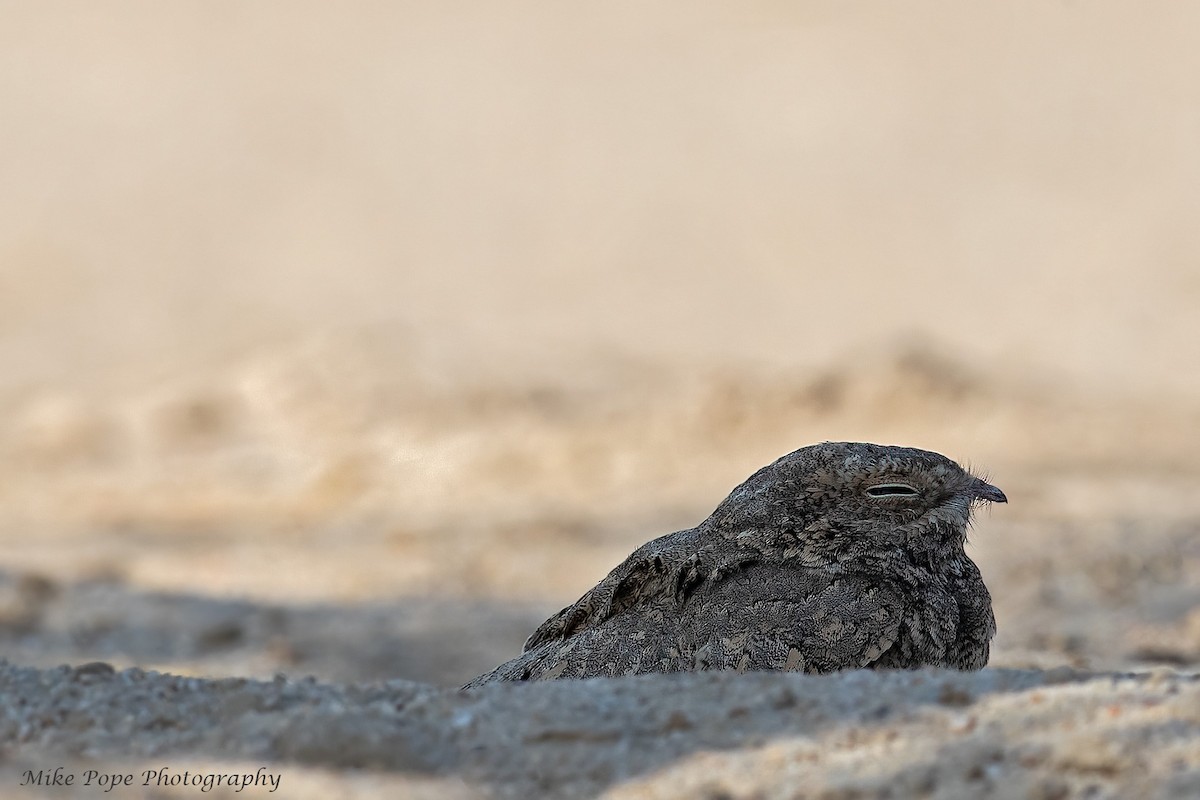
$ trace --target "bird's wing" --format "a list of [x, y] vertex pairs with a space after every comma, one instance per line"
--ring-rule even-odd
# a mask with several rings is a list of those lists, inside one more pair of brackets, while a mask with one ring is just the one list
[[548, 641], [565, 639], [580, 630], [596, 626], [627, 609], [652, 601], [677, 590], [676, 584], [683, 579], [689, 565], [697, 562], [698, 556], [688, 556], [688, 545], [693, 542], [695, 533], [693, 529], [662, 536], [640, 547], [577, 601], [545, 621], [529, 638], [524, 647], [525, 653]]
[[837, 570], [764, 562], [746, 564], [696, 584], [681, 612], [681, 648], [692, 653], [696, 668], [820, 672], [873, 666], [898, 642], [904, 609], [901, 595], [883, 581], [859, 575], [838, 574]]

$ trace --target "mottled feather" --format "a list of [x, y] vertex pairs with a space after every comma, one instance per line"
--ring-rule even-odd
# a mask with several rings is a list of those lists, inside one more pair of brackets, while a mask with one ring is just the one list
[[663, 536], [643, 545], [584, 596], [543, 623], [527, 641], [523, 654], [472, 681], [467, 688], [497, 681], [587, 677], [701, 670], [784, 670], [822, 673], [851, 668], [912, 668], [929, 665], [969, 670], [985, 666], [995, 626], [990, 597], [976, 566], [965, 554], [964, 542], [972, 508], [980, 501], [1005, 502], [1004, 494], [939, 454], [917, 449], [858, 443], [826, 443], [797, 450], [760, 470], [733, 491], [700, 526]]

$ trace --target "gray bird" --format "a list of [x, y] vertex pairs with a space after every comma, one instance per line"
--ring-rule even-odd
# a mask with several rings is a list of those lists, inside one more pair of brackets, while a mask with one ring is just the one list
[[796, 450], [758, 471], [738, 487], [697, 527], [665, 535], [640, 547], [584, 596], [543, 623], [526, 642], [523, 654], [468, 683], [464, 689], [495, 682], [715, 670], [780, 670], [825, 673], [843, 669], [942, 667], [975, 671], [985, 666], [996, 628], [989, 594], [978, 569], [963, 549], [973, 507], [980, 502], [1008, 502], [1003, 492], [939, 454], [918, 449], [862, 443], [824, 443]]

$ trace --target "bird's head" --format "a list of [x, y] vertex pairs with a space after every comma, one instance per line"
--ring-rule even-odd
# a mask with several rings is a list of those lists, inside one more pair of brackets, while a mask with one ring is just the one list
[[860, 443], [828, 442], [796, 450], [755, 473], [726, 499], [712, 516], [727, 536], [754, 528], [767, 533], [782, 533], [804, 540], [825, 540], [836, 547], [901, 546], [923, 550], [963, 544], [973, 508], [984, 502], [1008, 502], [1002, 491], [938, 453], [913, 448]]

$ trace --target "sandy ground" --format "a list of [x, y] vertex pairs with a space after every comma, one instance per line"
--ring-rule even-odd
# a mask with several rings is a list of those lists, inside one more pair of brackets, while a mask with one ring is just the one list
[[0, 720], [7, 738], [39, 745], [21, 747], [0, 774], [19, 783], [26, 771], [76, 775], [72, 794], [59, 787], [32, 790], [46, 796], [86, 796], [116, 785], [114, 797], [181, 797], [229, 775], [239, 776], [237, 789], [209, 785], [212, 796], [325, 796], [328, 770], [365, 784], [361, 796], [496, 797], [720, 798], [969, 797], [1186, 797], [1200, 791], [1200, 681], [1167, 672], [1137, 675], [989, 669], [974, 675], [940, 672], [853, 672], [830, 676], [717, 673], [498, 686], [467, 693], [400, 681], [350, 687], [308, 682], [189, 679], [134, 670], [118, 673], [87, 665], [44, 672], [8, 667], [0, 673], [5, 699]]
[[[73, 407], [30, 400], [5, 428], [6, 463], [24, 465], [5, 482], [5, 567], [0, 579], [0, 643], [12, 665], [1, 675], [7, 785], [48, 764], [79, 774], [98, 766], [131, 774], [161, 767], [205, 775], [267, 768], [285, 776], [288, 796], [569, 797], [962, 797], [1183, 797], [1200, 786], [1196, 669], [1200, 661], [1200, 465], [1185, 430], [1197, 430], [1197, 409], [1186, 403], [1100, 402], [1034, 386], [995, 385], [968, 367], [917, 346], [858, 366], [782, 379], [753, 373], [679, 376], [627, 367], [617, 390], [395, 387], [393, 370], [366, 364], [362, 343], [326, 344], [205, 376], [200, 392], [175, 389]], [[455, 686], [513, 654], [540, 619], [573, 599], [641, 541], [702, 518], [732, 485], [781, 449], [846, 430], [973, 455], [1012, 500], [979, 519], [969, 545], [995, 597], [1000, 629], [990, 669], [976, 675], [714, 676], [543, 684], [460, 695]], [[137, 785], [116, 796], [161, 797], [199, 789]], [[1097, 431], [1138, 430], [1137, 454]]]
[[[0, 4], [0, 580], [0, 796], [99, 797], [107, 786], [20, 787], [25, 771], [228, 774], [281, 774], [277, 796], [723, 798], [1184, 797], [1200, 795], [1200, 269], [1196, 11], [1116, 3], [634, 3], [591, 9], [530, 3], [206, 3]], [[516, 653], [527, 634], [650, 537], [695, 524], [754, 469], [805, 443], [845, 439], [926, 447], [972, 464], [1010, 497], [978, 519], [968, 546], [994, 595], [999, 627], [991, 666], [980, 674], [706, 675], [500, 687], [465, 696], [454, 687]], [[112, 797], [190, 797], [203, 788], [138, 782]]]

